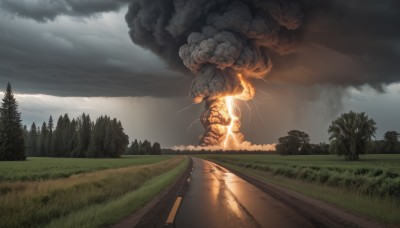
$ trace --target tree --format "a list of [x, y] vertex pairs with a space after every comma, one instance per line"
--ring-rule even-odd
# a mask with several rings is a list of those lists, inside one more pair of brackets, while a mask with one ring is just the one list
[[38, 133], [37, 128], [35, 122], [33, 122], [31, 126], [31, 128], [29, 132], [29, 137], [28, 152], [28, 156], [36, 156], [38, 155], [37, 151], [38, 147], [37, 141], [38, 143]]
[[138, 152], [138, 154], [143, 155], [141, 154], [145, 154], [144, 151], [145, 153], [144, 149], [143, 144], [141, 139], [138, 144], [139, 145], [138, 149], [139, 147]]
[[399, 145], [399, 139], [400, 135], [398, 132], [394, 131], [389, 131], [385, 133], [384, 136], [385, 152], [388, 153], [396, 153], [398, 149]]
[[48, 142], [47, 144], [48, 138], [48, 128], [46, 122], [43, 122], [39, 139], [40, 139], [39, 146], [39, 156], [46, 156], [48, 153]]
[[25, 153], [26, 149], [24, 139], [24, 134], [21, 122], [21, 115], [18, 110], [18, 105], [16, 100], [13, 95], [10, 83], [8, 83], [5, 95], [4, 96], [0, 110], [0, 160], [26, 160], [26, 155]]
[[58, 119], [56, 127], [53, 133], [52, 142], [52, 156], [57, 157], [62, 156], [63, 142], [62, 132], [64, 127], [63, 126], [63, 118], [61, 115]]
[[279, 154], [284, 155], [308, 154], [310, 153], [310, 143], [309, 145], [310, 140], [309, 135], [304, 132], [297, 130], [293, 130], [289, 131], [287, 136], [282, 137], [278, 139], [278, 143], [276, 147], [276, 150]]
[[[29, 145], [28, 144], [29, 140], [29, 133], [28, 129], [26, 125], [24, 125], [23, 128], [23, 134], [25, 146]], [[26, 148], [27, 151], [27, 146]]]
[[366, 153], [373, 154], [379, 154], [386, 153], [386, 142], [383, 140], [372, 140], [369, 144], [368, 151], [367, 149]]
[[90, 140], [90, 144], [85, 156], [89, 157], [118, 157], [124, 152], [126, 147], [129, 143], [129, 138], [124, 132], [121, 122], [116, 119], [111, 120], [108, 116], [100, 116], [96, 121], [92, 129], [92, 132]]
[[111, 125], [112, 133], [112, 148], [113, 153], [112, 157], [120, 157], [124, 151], [126, 147], [129, 143], [129, 137], [124, 133], [124, 129], [121, 122], [114, 118], [112, 121]]
[[310, 154], [327, 155], [329, 154], [329, 144], [324, 143], [320, 143], [318, 144], [310, 144]]
[[48, 125], [48, 133], [46, 141], [47, 145], [47, 151], [45, 156], [52, 156], [54, 155], [53, 146], [52, 148], [53, 133], [54, 125], [52, 116], [50, 116], [48, 122], [47, 127]]
[[83, 113], [77, 120], [77, 131], [78, 143], [76, 149], [74, 150], [73, 157], [84, 157], [87, 150], [89, 146], [90, 142], [92, 127], [90, 116]]
[[130, 148], [129, 146], [128, 154], [133, 155], [138, 155], [139, 153], [139, 144], [136, 138], [135, 141], [131, 143]]
[[66, 144], [66, 148], [64, 154], [64, 156], [69, 157], [73, 156], [73, 153], [76, 149], [78, 145], [78, 135], [77, 128], [78, 124], [76, 120], [74, 119], [71, 121], [66, 132], [67, 137]]
[[139, 154], [142, 155], [148, 154], [152, 154], [152, 147], [151, 143], [147, 140], [144, 140], [139, 146]]
[[61, 152], [60, 156], [63, 157], [68, 157], [69, 153], [73, 151], [72, 150], [71, 143], [73, 134], [71, 125], [71, 121], [68, 115], [69, 114], [64, 114], [64, 117], [62, 117], [62, 127], [61, 131], [62, 143]]
[[360, 113], [356, 113], [352, 111], [351, 112], [342, 114], [341, 116], [332, 122], [328, 129], [329, 137], [331, 141], [330, 148], [333, 152], [339, 155], [344, 155], [346, 159], [351, 160], [356, 160], [359, 158], [359, 154], [363, 154], [367, 149], [368, 144], [371, 140], [375, 133], [376, 129], [374, 120], [369, 118], [364, 112]]
[[154, 155], [161, 155], [161, 151], [162, 152], [160, 144], [157, 142], [155, 142], [152, 147], [152, 151]]

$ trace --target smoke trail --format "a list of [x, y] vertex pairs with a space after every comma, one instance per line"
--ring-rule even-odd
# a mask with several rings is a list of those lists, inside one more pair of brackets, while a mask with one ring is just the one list
[[[226, 127], [231, 124], [231, 119], [227, 113], [227, 108], [222, 98], [228, 96], [233, 96], [237, 99], [246, 100], [252, 99], [254, 95], [253, 79], [262, 79], [272, 70], [272, 63], [268, 53], [272, 51], [283, 55], [294, 50], [300, 33], [299, 29], [302, 23], [302, 13], [296, 1], [288, 0], [273, 0], [269, 1], [257, 0], [243, 0], [239, 1], [225, 0], [135, 0], [130, 6], [126, 19], [130, 29], [131, 38], [135, 43], [148, 48], [171, 63], [172, 67], [181, 69], [182, 65], [177, 59], [178, 52], [182, 62], [195, 76], [190, 93], [195, 103], [206, 101], [205, 111], [201, 116], [201, 121], [206, 131], [200, 144], [204, 146], [219, 146], [226, 136]], [[240, 126], [239, 122], [234, 124], [236, 137], [243, 138], [238, 132]]]
[[[256, 145], [249, 143], [251, 142], [244, 141], [234, 150], [249, 151], [275, 151], [276, 149], [276, 144], [270, 144]], [[182, 146], [175, 146], [170, 149], [172, 149], [176, 151], [178, 150], [183, 151], [209, 151], [207, 150], [214, 151], [225, 151], [230, 149], [222, 148], [219, 146], [195, 146], [191, 145], [185, 146], [180, 145]]]

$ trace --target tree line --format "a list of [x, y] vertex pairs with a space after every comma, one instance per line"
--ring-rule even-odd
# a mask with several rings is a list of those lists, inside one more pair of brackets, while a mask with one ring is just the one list
[[344, 155], [347, 160], [356, 160], [359, 158], [359, 154], [370, 153], [400, 153], [400, 143], [399, 141], [400, 133], [393, 131], [385, 132], [383, 140], [371, 140], [375, 137], [376, 125], [375, 121], [364, 113], [358, 113], [351, 111], [351, 112], [343, 114], [332, 122], [328, 129], [330, 144], [323, 143], [317, 144], [310, 144], [310, 136], [304, 132], [297, 130], [292, 130], [287, 133], [288, 135], [278, 139], [278, 143], [276, 147], [276, 152], [285, 155], [316, 154], [331, 154]]
[[121, 122], [115, 118], [113, 119], [107, 116], [102, 116], [92, 123], [90, 116], [83, 113], [82, 115], [71, 120], [67, 114], [60, 116], [55, 127], [51, 115], [47, 123], [45, 121], [39, 128], [34, 121], [29, 131], [25, 125], [23, 131], [27, 149], [27, 156], [58, 157], [90, 157], [94, 158], [99, 157], [119, 157], [125, 150], [129, 142], [128, 136], [124, 132]]
[[276, 146], [276, 150], [278, 154], [285, 155], [308, 155], [315, 154], [324, 155], [329, 154], [329, 145], [325, 143], [313, 144], [310, 143], [310, 138], [308, 134], [304, 132], [297, 130], [292, 130], [287, 133], [288, 135], [278, 139], [278, 143]]
[[102, 116], [93, 121], [91, 120], [90, 116], [84, 113], [77, 118], [72, 119], [66, 114], [59, 117], [55, 125], [52, 116], [39, 127], [34, 121], [30, 127], [22, 126], [21, 114], [18, 110], [18, 104], [12, 92], [10, 83], [8, 83], [5, 95], [2, 101], [0, 109], [0, 160], [25, 160], [27, 156], [60, 157], [88, 157], [92, 158], [107, 157], [113, 158], [127, 152], [131, 154], [161, 154], [161, 147], [159, 143], [152, 144], [146, 140], [142, 143], [135, 140], [129, 148], [129, 138], [125, 133], [121, 122], [115, 118], [113, 120], [108, 116]]
[[154, 142], [152, 145], [148, 140], [140, 141], [138, 142], [136, 138], [130, 145], [127, 149], [126, 152], [127, 155], [159, 155], [163, 152], [162, 151], [160, 144], [158, 142]]

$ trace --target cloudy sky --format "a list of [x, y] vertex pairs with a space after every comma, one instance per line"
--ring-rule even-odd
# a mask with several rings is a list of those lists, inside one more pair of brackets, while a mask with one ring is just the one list
[[[0, 91], [4, 91], [7, 82], [11, 82], [19, 103], [24, 125], [30, 125], [33, 121], [40, 123], [47, 120], [51, 114], [55, 119], [65, 112], [74, 118], [83, 112], [90, 114], [93, 119], [101, 115], [108, 115], [120, 119], [131, 139], [147, 139], [161, 142], [164, 147], [185, 144], [197, 144], [203, 131], [198, 119], [203, 109], [204, 104], [193, 105], [188, 94], [193, 76], [186, 72], [173, 70], [168, 62], [149, 51], [133, 43], [129, 35], [129, 28], [125, 20], [129, 1], [77, 0], [0, 0]], [[345, 14], [339, 19], [345, 21], [346, 17], [351, 22], [341, 27], [334, 20], [337, 15], [333, 12], [319, 15], [319, 23], [310, 23], [306, 28], [304, 39], [311, 48], [303, 48], [296, 58], [281, 58], [274, 62], [276, 66], [266, 80], [256, 82], [257, 92], [254, 101], [238, 102], [242, 112], [242, 129], [247, 140], [257, 144], [272, 143], [291, 129], [299, 129], [309, 133], [313, 142], [328, 141], [327, 128], [332, 120], [343, 112], [351, 111], [365, 112], [376, 121], [378, 129], [376, 137], [380, 139], [387, 130], [400, 131], [400, 61], [399, 18], [397, 4], [391, 6], [388, 0], [388, 6], [366, 4], [351, 15]], [[364, 24], [372, 17], [376, 18], [369, 27]], [[350, 13], [354, 6], [346, 6]], [[358, 20], [350, 20], [355, 16]]]

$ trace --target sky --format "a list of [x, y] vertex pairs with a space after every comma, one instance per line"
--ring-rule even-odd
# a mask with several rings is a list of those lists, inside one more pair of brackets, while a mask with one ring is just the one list
[[[177, 70], [162, 56], [132, 42], [125, 16], [128, 11], [127, 1], [20, 0], [0, 0], [0, 91], [5, 91], [7, 81], [11, 83], [19, 103], [23, 124], [30, 125], [33, 121], [40, 124], [52, 115], [55, 120], [60, 114], [68, 113], [70, 117], [76, 117], [85, 111], [94, 119], [101, 115], [108, 115], [121, 120], [130, 139], [157, 141], [164, 147], [179, 145], [197, 144], [204, 129], [198, 120], [205, 104], [193, 104], [189, 95], [193, 75], [187, 71]], [[242, 130], [247, 140], [256, 144], [274, 143], [289, 130], [298, 129], [309, 133], [312, 142], [328, 141], [327, 129], [332, 120], [344, 112], [352, 111], [365, 112], [376, 121], [378, 127], [376, 137], [380, 140], [386, 131], [393, 130], [400, 131], [400, 71], [398, 61], [400, 57], [400, 38], [391, 28], [400, 24], [397, 15], [386, 12], [388, 7], [375, 8], [380, 14], [372, 11], [371, 15], [379, 15], [369, 28], [356, 25], [354, 35], [347, 26], [342, 26], [343, 33], [322, 30], [329, 25], [336, 28], [328, 14], [318, 23], [309, 23], [303, 39], [319, 51], [302, 50], [296, 60], [287, 57], [277, 58], [273, 70], [266, 78], [255, 83], [257, 89], [255, 99], [247, 102], [237, 101], [242, 111]], [[361, 18], [370, 9], [368, 3], [353, 14]], [[281, 67], [290, 62], [291, 68]], [[359, 20], [352, 20], [350, 24], [355, 24]], [[353, 6], [346, 6], [351, 11]]]

